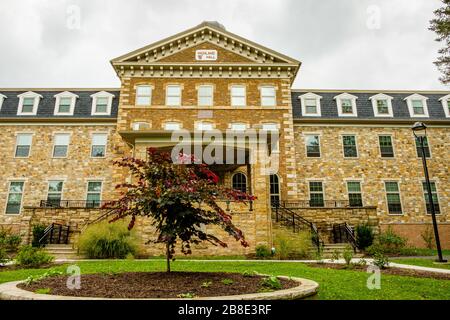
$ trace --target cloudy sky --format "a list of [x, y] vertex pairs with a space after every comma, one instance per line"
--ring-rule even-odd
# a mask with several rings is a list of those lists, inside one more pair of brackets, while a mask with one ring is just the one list
[[429, 21], [433, 16], [433, 11], [442, 4], [439, 0], [218, 0], [199, 1], [193, 0], [0, 0], [0, 87], [116, 87], [120, 84], [108, 60], [199, 24], [204, 20], [217, 20], [232, 32], [302, 61], [303, 65], [295, 83], [294, 88], [345, 89], [449, 89], [438, 82], [439, 74], [432, 62], [436, 59], [440, 44], [434, 41], [435, 34], [428, 30]]

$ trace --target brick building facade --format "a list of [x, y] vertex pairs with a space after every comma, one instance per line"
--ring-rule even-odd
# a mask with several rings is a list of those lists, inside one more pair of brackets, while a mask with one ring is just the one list
[[[215, 166], [222, 182], [236, 188], [244, 188], [258, 198], [250, 205], [224, 204], [232, 214], [236, 224], [242, 228], [251, 246], [245, 250], [232, 240], [228, 249], [203, 246], [196, 249], [205, 254], [231, 254], [252, 252], [257, 244], [272, 245], [273, 211], [274, 203], [314, 224], [324, 242], [333, 242], [332, 227], [343, 222], [352, 225], [368, 222], [378, 230], [391, 226], [409, 239], [411, 246], [425, 246], [419, 234], [431, 224], [431, 217], [427, 212], [422, 165], [410, 126], [417, 121], [424, 121], [429, 127], [427, 153], [443, 246], [450, 249], [450, 165], [450, 92], [333, 90], [298, 90], [290, 88], [300, 68], [300, 62], [231, 33], [216, 22], [204, 22], [198, 26], [110, 61], [121, 82], [121, 87], [113, 89], [0, 89], [0, 122], [2, 138], [0, 176], [0, 224], [19, 230], [28, 242], [32, 226], [37, 223], [50, 224], [55, 222], [71, 226], [73, 243], [85, 226], [104, 214], [99, 207], [103, 201], [117, 199], [115, 185], [129, 179], [128, 173], [112, 165], [113, 160], [132, 155], [143, 156], [146, 148], [151, 146], [169, 149], [176, 144], [171, 137], [172, 132], [183, 129], [190, 133], [216, 130], [221, 132], [249, 130], [279, 133], [279, 142], [270, 150], [279, 157], [277, 169], [271, 175], [262, 173], [266, 165], [260, 162]], [[138, 221], [137, 227], [148, 254], [161, 254], [161, 247], [144, 244], [154, 235], [149, 221]], [[246, 152], [253, 156], [262, 151], [246, 147]]]

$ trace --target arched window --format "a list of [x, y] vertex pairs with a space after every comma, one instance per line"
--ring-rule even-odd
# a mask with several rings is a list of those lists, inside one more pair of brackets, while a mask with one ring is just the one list
[[273, 207], [277, 205], [275, 204], [279, 204], [280, 200], [280, 192], [279, 179], [278, 175], [274, 174], [273, 174], [271, 175], [270, 176], [270, 194], [271, 206]]
[[243, 192], [247, 192], [247, 178], [245, 174], [241, 173], [235, 173], [232, 178], [232, 188], [239, 191]]

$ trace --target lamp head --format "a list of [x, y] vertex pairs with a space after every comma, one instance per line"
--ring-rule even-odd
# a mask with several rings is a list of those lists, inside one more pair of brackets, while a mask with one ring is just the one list
[[411, 130], [412, 129], [415, 136], [426, 136], [426, 132], [427, 126], [422, 122], [417, 122], [412, 126]]

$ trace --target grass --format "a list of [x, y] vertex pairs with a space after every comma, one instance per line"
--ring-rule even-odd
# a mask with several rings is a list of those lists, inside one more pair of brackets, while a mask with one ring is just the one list
[[434, 263], [436, 259], [437, 258], [412, 258], [404, 259], [398, 258], [400, 259], [391, 259], [392, 262], [410, 265], [420, 266], [434, 268], [445, 269], [450, 270], [450, 263], [444, 264], [436, 264]]
[[[401, 256], [437, 256], [437, 250], [433, 249], [419, 248], [404, 248], [402, 249], [401, 250]], [[443, 255], [446, 256], [444, 255], [450, 256], [450, 250], [442, 250]]]
[[[209, 261], [187, 261], [179, 260], [172, 263], [172, 271], [222, 272], [237, 272], [241, 273], [255, 271], [261, 273], [273, 275], [282, 275], [307, 278], [318, 282], [320, 286], [319, 293], [315, 298], [328, 300], [343, 299], [388, 300], [435, 299], [450, 300], [450, 281], [387, 275], [381, 275], [381, 290], [369, 290], [366, 285], [369, 274], [350, 270], [338, 270], [310, 267], [304, 264], [291, 262], [278, 263], [270, 262], [232, 262], [224, 261], [220, 263]], [[107, 261], [85, 261], [77, 263], [83, 273], [99, 273], [142, 272], [165, 271], [165, 262], [154, 260], [109, 260]], [[11, 281], [22, 280], [31, 275], [38, 275], [46, 272], [50, 269], [26, 269], [0, 272], [0, 283]], [[54, 270], [65, 271], [68, 265], [63, 265], [50, 268]]]

